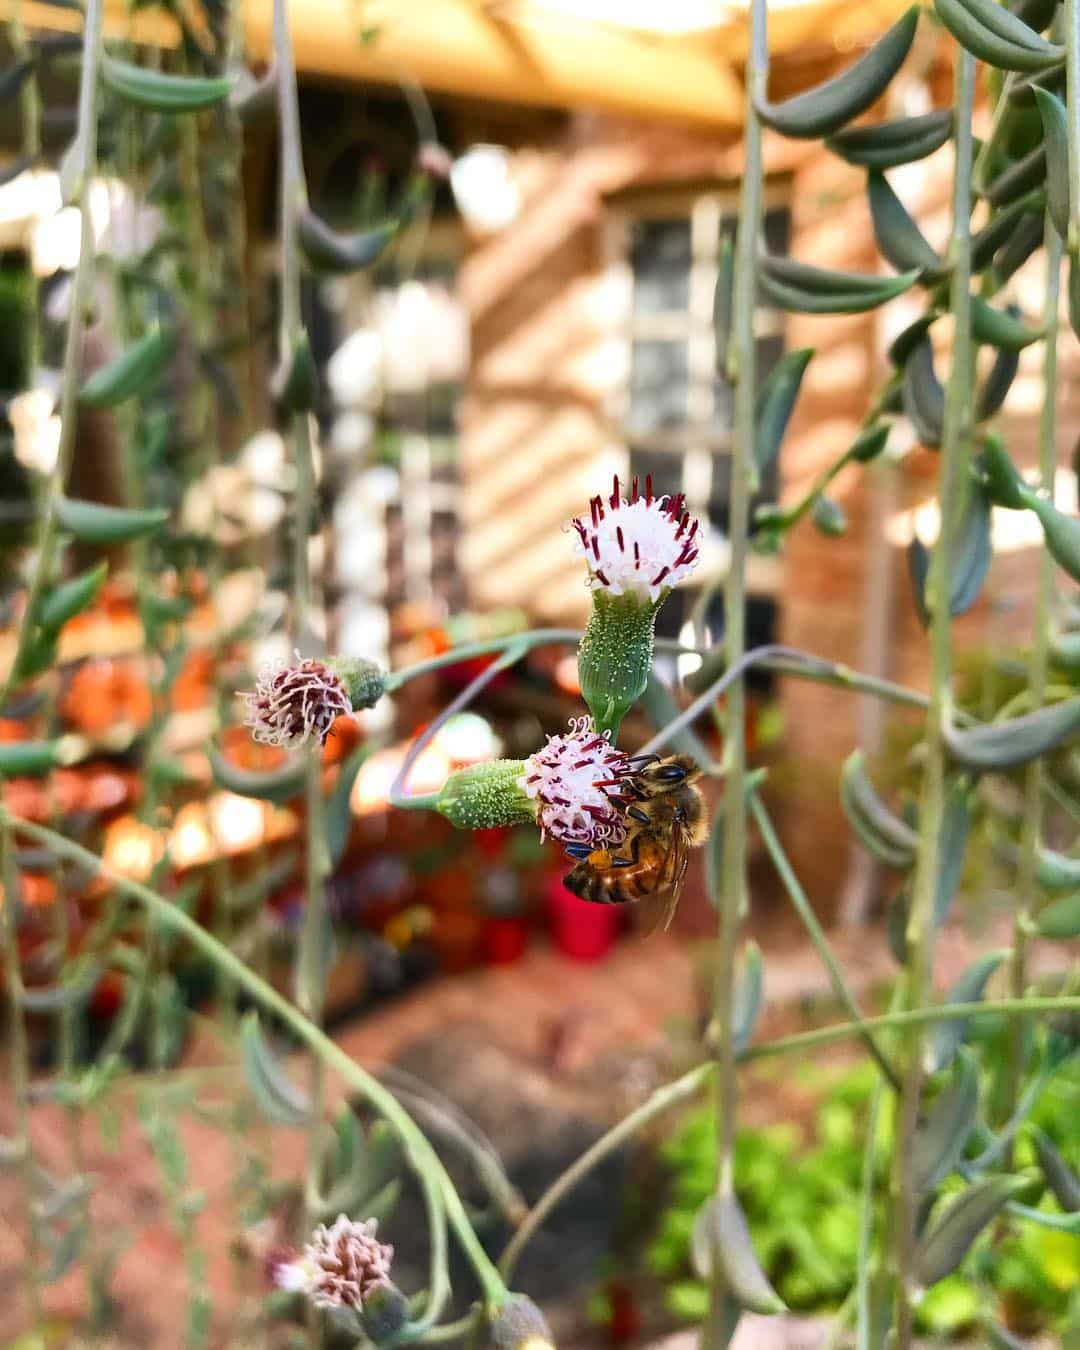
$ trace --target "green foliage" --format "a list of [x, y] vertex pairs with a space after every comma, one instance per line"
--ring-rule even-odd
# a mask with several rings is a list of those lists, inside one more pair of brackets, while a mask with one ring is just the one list
[[[793, 1310], [820, 1311], [840, 1305], [854, 1284], [858, 1248], [863, 1134], [876, 1075], [870, 1064], [833, 1076], [809, 1069], [802, 1074], [803, 1086], [821, 1089], [805, 1134], [791, 1122], [739, 1131], [735, 1155], [737, 1188], [757, 1254], [778, 1293]], [[1021, 1306], [1033, 1326], [1057, 1326], [1068, 1312], [1069, 1294], [1080, 1277], [1080, 1239], [1027, 1223], [1010, 1223], [991, 1241], [984, 1235], [959, 1271], [938, 1281], [919, 1304], [919, 1320], [927, 1332], [945, 1335], [970, 1331], [986, 1307], [980, 1283]], [[646, 1252], [650, 1269], [664, 1282], [666, 1305], [674, 1316], [697, 1321], [707, 1303], [707, 1285], [693, 1275], [690, 1256], [695, 1217], [715, 1185], [715, 1121], [710, 1108], [687, 1113], [659, 1152], [667, 1173], [666, 1203]], [[1031, 1118], [1075, 1166], [1080, 1162], [1080, 1141], [1073, 1112], [1080, 1085], [1080, 1063], [1075, 1062], [1038, 1097]], [[883, 1112], [879, 1127], [877, 1187], [880, 1194], [887, 1183], [886, 1162], [891, 1146], [891, 1129]], [[1022, 1171], [1036, 1165], [1035, 1144], [1025, 1131], [1017, 1144], [1016, 1166]], [[982, 1037], [984, 1048], [992, 1051], [994, 1038]]]

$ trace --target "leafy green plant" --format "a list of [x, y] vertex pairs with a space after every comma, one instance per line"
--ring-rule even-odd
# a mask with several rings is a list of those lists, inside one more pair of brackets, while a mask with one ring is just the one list
[[[735, 1147], [737, 1188], [755, 1246], [769, 1279], [790, 1308], [818, 1313], [841, 1306], [854, 1289], [857, 1271], [862, 1197], [864, 1131], [876, 1080], [873, 1067], [865, 1065], [836, 1074], [811, 1068], [799, 1075], [800, 1087], [819, 1094], [805, 1128], [790, 1122], [739, 1131]], [[988, 1240], [972, 1251], [963, 1270], [938, 1282], [919, 1306], [918, 1323], [925, 1331], [938, 1334], [962, 1333], [975, 1327], [983, 1310], [980, 1284], [1026, 1333], [1067, 1326], [1071, 1294], [1080, 1279], [1080, 1235], [1015, 1224], [993, 1242]], [[666, 1173], [666, 1201], [646, 1252], [650, 1269], [664, 1282], [667, 1305], [676, 1316], [698, 1321], [708, 1304], [708, 1283], [693, 1270], [693, 1235], [696, 1216], [711, 1193], [715, 1168], [715, 1120], [710, 1109], [688, 1111], [658, 1152]], [[1072, 1115], [1080, 1085], [1080, 1064], [1074, 1059], [1037, 1098], [1029, 1118], [1076, 1166], [1080, 1161], [1080, 1144]], [[879, 1185], [887, 1180], [884, 1162], [891, 1146], [891, 1126], [883, 1116], [878, 1123]], [[1021, 1134], [1015, 1163], [1022, 1169], [1038, 1165], [1030, 1134]]]

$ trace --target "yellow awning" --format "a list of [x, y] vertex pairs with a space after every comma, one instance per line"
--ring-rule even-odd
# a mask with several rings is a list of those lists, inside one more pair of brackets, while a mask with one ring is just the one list
[[[545, 4], [543, 0], [292, 0], [290, 9], [297, 64], [302, 73], [348, 81], [395, 84], [408, 77], [431, 91], [510, 102], [595, 110], [675, 121], [703, 127], [738, 127], [742, 117], [742, 89], [738, 72], [747, 48], [746, 4], [715, 3], [715, 23], [686, 32], [666, 33], [595, 18], [595, 2], [576, 15], [569, 0]], [[774, 0], [770, 8], [770, 47], [778, 58], [810, 45], [818, 55], [831, 44], [842, 54], [870, 40], [907, 7], [907, 0]], [[271, 48], [272, 0], [241, 0], [250, 58], [266, 60]], [[34, 27], [77, 29], [82, 20], [78, 13], [30, 0], [22, 0], [23, 20]], [[135, 14], [135, 34], [140, 40], [169, 42], [168, 22], [144, 11]], [[124, 0], [107, 0], [107, 32], [116, 37], [132, 31]], [[11, 12], [13, 0], [0, 0], [0, 15]], [[364, 29], [378, 30], [373, 41], [363, 41]]]

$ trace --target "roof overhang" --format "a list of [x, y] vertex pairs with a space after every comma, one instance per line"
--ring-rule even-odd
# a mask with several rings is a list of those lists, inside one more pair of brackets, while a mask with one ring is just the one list
[[[598, 13], [595, 2], [584, 16], [570, 12], [567, 0], [556, 5], [539, 0], [321, 0], [291, 0], [291, 19], [297, 64], [301, 73], [347, 81], [396, 84], [408, 77], [430, 91], [510, 102], [594, 110], [674, 121], [704, 128], [735, 128], [742, 122], [743, 98], [740, 70], [747, 50], [746, 3], [715, 3], [715, 23], [672, 34], [586, 16]], [[809, 45], [816, 51], [848, 52], [872, 39], [906, 7], [908, 0], [772, 0], [769, 19], [771, 50], [779, 58]], [[168, 21], [144, 10], [130, 17], [124, 0], [106, 0], [107, 33], [168, 44], [176, 36]], [[253, 60], [267, 59], [271, 48], [272, 0], [241, 0], [248, 50]], [[22, 0], [23, 20], [30, 26], [77, 29], [82, 19], [77, 12], [32, 0]], [[0, 15], [11, 8], [12, 0], [0, 0]], [[364, 30], [375, 30], [374, 38], [365, 41]]]

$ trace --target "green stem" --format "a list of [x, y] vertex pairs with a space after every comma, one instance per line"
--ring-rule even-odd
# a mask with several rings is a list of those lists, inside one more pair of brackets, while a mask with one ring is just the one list
[[14, 1144], [18, 1152], [18, 1164], [26, 1228], [26, 1252], [23, 1274], [31, 1327], [39, 1329], [41, 1312], [40, 1291], [38, 1279], [39, 1249], [35, 1208], [35, 1167], [32, 1150], [29, 1091], [30, 1069], [28, 1041], [22, 1000], [23, 986], [16, 913], [18, 889], [14, 839], [10, 825], [5, 820], [0, 827], [0, 875], [4, 889], [0, 904], [4, 952], [4, 972], [8, 998], [11, 1075], [11, 1089], [15, 1112]]
[[1064, 36], [1066, 51], [1066, 103], [1068, 111], [1068, 162], [1070, 190], [1070, 215], [1067, 245], [1070, 256], [1075, 259], [1080, 249], [1080, 192], [1076, 189], [1080, 180], [1080, 0], [1065, 0], [1064, 13]]
[[527, 647], [523, 640], [509, 647], [490, 665], [481, 672], [449, 703], [440, 712], [411, 745], [391, 786], [389, 797], [390, 805], [400, 809], [427, 809], [433, 807], [438, 798], [438, 793], [410, 797], [405, 790], [409, 774], [426, 747], [450, 718], [467, 707], [498, 674], [513, 665], [525, 655]]
[[872, 1309], [871, 1305], [874, 1217], [874, 1184], [877, 1135], [883, 1094], [883, 1085], [879, 1081], [875, 1086], [869, 1111], [861, 1181], [861, 1212], [855, 1293], [856, 1297], [856, 1350], [872, 1350]]
[[716, 1069], [710, 1061], [698, 1067], [672, 1082], [654, 1091], [648, 1099], [598, 1139], [567, 1168], [548, 1188], [528, 1213], [500, 1256], [499, 1268], [505, 1280], [511, 1281], [519, 1259], [525, 1247], [559, 1203], [602, 1161], [657, 1117], [697, 1094], [705, 1085]]
[[[279, 69], [281, 290], [279, 344], [280, 360], [288, 361], [302, 332], [300, 255], [298, 240], [298, 218], [307, 198], [303, 161], [296, 72], [289, 25], [288, 0], [274, 0], [273, 29], [275, 54]], [[324, 1003], [319, 968], [327, 918], [324, 880], [326, 872], [324, 810], [321, 782], [321, 754], [310, 753], [306, 767], [307, 847], [304, 926], [296, 955], [296, 986], [302, 1009], [315, 1026], [321, 1023]], [[309, 561], [309, 544], [315, 504], [315, 484], [310, 418], [306, 410], [291, 414], [291, 428], [296, 476], [296, 491], [293, 522], [292, 629], [295, 646], [308, 655], [317, 642], [310, 620], [312, 589]], [[306, 1222], [309, 1230], [318, 1217], [312, 1206], [318, 1191], [321, 1167], [322, 1118], [325, 1099], [323, 1061], [314, 1053], [309, 1064], [309, 1087], [312, 1109], [307, 1145]], [[308, 1318], [309, 1344], [322, 1343], [317, 1316], [312, 1310]]]
[[[863, 1025], [862, 1014], [802, 886], [790, 864], [763, 804], [755, 791], [749, 794], [749, 805], [766, 847], [788, 894], [814, 945], [827, 971], [836, 996], [856, 1023]], [[862, 1037], [868, 1051], [878, 1065], [885, 1079], [895, 1088], [900, 1088], [900, 1081], [894, 1069], [871, 1034], [867, 1030]]]
[[[1013, 951], [1009, 974], [1009, 990], [1014, 997], [1022, 997], [1027, 983], [1027, 951], [1037, 890], [1036, 873], [1043, 817], [1043, 785], [1045, 776], [1041, 759], [1035, 759], [1025, 770], [1023, 819], [1021, 829]], [[1046, 280], [1043, 319], [1046, 335], [1043, 353], [1043, 400], [1040, 413], [1038, 463], [1041, 490], [1053, 501], [1056, 466], [1056, 440], [1057, 344], [1062, 242], [1048, 218], [1046, 225]], [[1051, 609], [1054, 591], [1054, 561], [1045, 548], [1039, 553], [1037, 589], [1033, 619], [1033, 640], [1027, 679], [1033, 708], [1043, 705], [1047, 691]], [[1020, 1095], [1024, 1069], [1024, 1025], [1019, 1022], [1010, 1026], [1008, 1057], [1008, 1085], [1004, 1115], [1008, 1115]]]
[[[766, 98], [769, 62], [766, 0], [751, 0], [750, 47], [747, 61], [743, 179], [736, 238], [731, 372], [735, 387], [729, 523], [729, 571], [724, 593], [726, 622], [724, 650], [727, 669], [737, 671], [746, 658], [746, 571], [750, 501], [757, 479], [754, 451], [756, 383], [756, 343], [754, 327], [759, 243], [763, 210], [762, 128], [754, 102]], [[716, 1114], [718, 1195], [734, 1191], [734, 1154], [738, 1082], [734, 1024], [738, 935], [746, 905], [746, 802], [745, 685], [740, 678], [731, 685], [726, 706], [724, 748], [728, 776], [723, 809], [723, 845], [719, 913], [719, 963], [714, 998], [713, 1023], [718, 1033]], [[708, 1313], [701, 1332], [701, 1350], [724, 1350], [730, 1339], [729, 1294], [721, 1274], [721, 1262], [714, 1251]]]
[[97, 96], [104, 0], [86, 0], [84, 34], [75, 142], [70, 149], [71, 200], [78, 205], [80, 216], [80, 251], [72, 282], [61, 380], [60, 431], [57, 460], [43, 509], [35, 547], [36, 561], [11, 666], [0, 688], [0, 709], [7, 703], [35, 628], [28, 620], [36, 613], [43, 591], [50, 577], [57, 542], [56, 503], [65, 491], [75, 448], [78, 397], [81, 381], [82, 339], [91, 300], [95, 242], [89, 188], [97, 163]]
[[243, 961], [182, 910], [146, 886], [114, 873], [95, 854], [48, 828], [13, 816], [0, 806], [0, 825], [5, 823], [21, 835], [34, 840], [91, 874], [102, 876], [123, 893], [138, 901], [165, 928], [184, 937], [216, 966], [222, 967], [263, 1009], [281, 1020], [300, 1041], [328, 1066], [337, 1072], [349, 1088], [361, 1096], [394, 1128], [403, 1143], [409, 1164], [419, 1175], [431, 1178], [440, 1190], [447, 1217], [489, 1303], [498, 1306], [506, 1296], [506, 1288], [473, 1229], [454, 1186], [430, 1144], [390, 1091], [362, 1068], [283, 996], [248, 968]]
[[[22, 85], [19, 96], [21, 153], [25, 160], [35, 167], [41, 153], [41, 124], [42, 110], [36, 65]], [[30, 387], [36, 387], [40, 354], [39, 280], [32, 267], [26, 273], [28, 290], [27, 319], [25, 326], [25, 348]], [[10, 23], [11, 46], [14, 59], [32, 59], [32, 53], [23, 18], [23, 1], [16, 0]]]
[[395, 691], [414, 679], [441, 669], [481, 656], [503, 651], [520, 644], [524, 653], [536, 647], [550, 645], [576, 646], [582, 635], [582, 630], [552, 628], [507, 635], [458, 645], [446, 652], [386, 675], [385, 687], [387, 694]]
[[[898, 704], [924, 710], [929, 706], [929, 699], [925, 694], [890, 681], [863, 674], [842, 663], [834, 663], [814, 654], [774, 643], [747, 651], [737, 675], [754, 666], [803, 679], [873, 695]], [[524, 652], [546, 645], [575, 645], [582, 635], [581, 629], [538, 629], [465, 644], [386, 676], [386, 693], [392, 693], [416, 678], [476, 657], [501, 652], [520, 644]], [[675, 730], [680, 730], [708, 707], [736, 675], [725, 673], [723, 685], [713, 686], [695, 702], [693, 714], [684, 714]], [[714, 648], [701, 649], [668, 639], [656, 638], [657, 650], [700, 656], [707, 661], [718, 654]]]
[[860, 1037], [867, 1031], [920, 1029], [950, 1020], [999, 1016], [1022, 1017], [1040, 1014], [1069, 1013], [1080, 1011], [1080, 995], [1061, 995], [1052, 997], [1010, 998], [976, 1003], [946, 1004], [902, 1010], [864, 1019], [860, 1023], [844, 1022], [805, 1032], [796, 1033], [751, 1047], [741, 1054], [740, 1063], [811, 1049], [820, 1048]]
[[[928, 576], [932, 662], [930, 703], [926, 727], [927, 757], [920, 808], [920, 838], [907, 936], [906, 996], [916, 1009], [926, 1001], [931, 982], [934, 938], [934, 903], [939, 862], [939, 843], [945, 803], [947, 759], [942, 730], [952, 710], [951, 577], [952, 547], [969, 489], [973, 404], [973, 352], [971, 332], [971, 178], [973, 147], [972, 125], [975, 79], [975, 59], [960, 47], [956, 67], [956, 123], [950, 306], [954, 324], [952, 364], [947, 387], [939, 491], [941, 529]], [[919, 1114], [923, 1075], [921, 1027], [916, 1026], [907, 1040], [903, 1087], [898, 1105], [898, 1128], [892, 1183], [894, 1260], [897, 1278], [895, 1336], [896, 1350], [910, 1350], [913, 1332], [915, 1228], [917, 1197], [913, 1174], [913, 1141]]]

